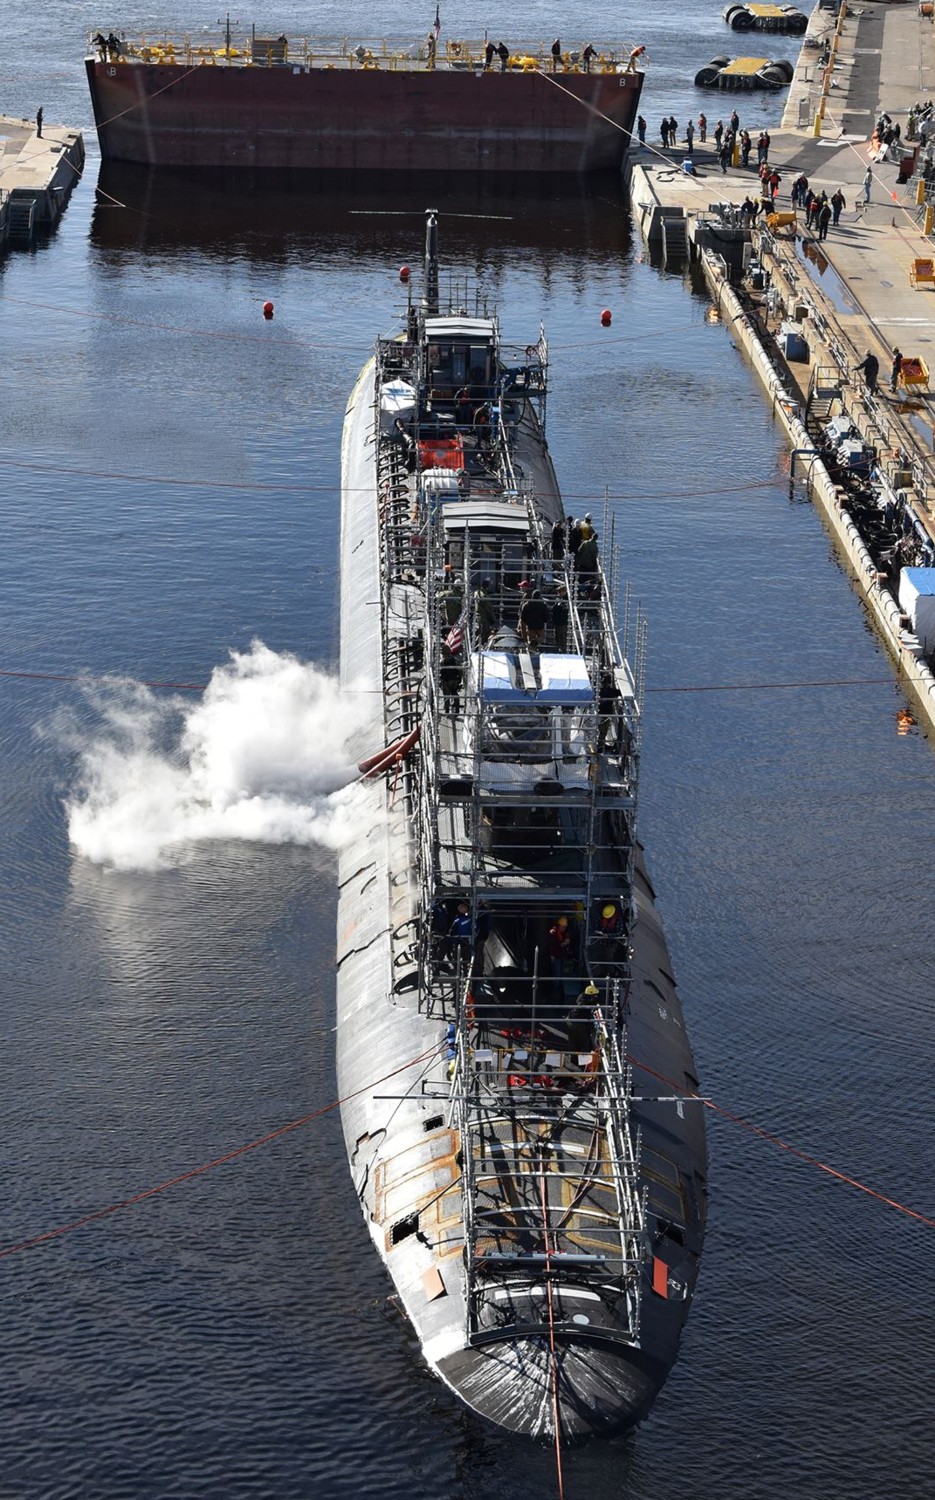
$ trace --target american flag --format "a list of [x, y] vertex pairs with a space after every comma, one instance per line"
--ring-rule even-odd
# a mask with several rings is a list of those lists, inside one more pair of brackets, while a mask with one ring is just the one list
[[464, 637], [465, 615], [463, 614], [445, 637], [444, 644], [453, 655], [460, 650]]
[[441, 26], [440, 19], [440, 13], [439, 4], [436, 5], [436, 13], [433, 30], [436, 42], [439, 40]]

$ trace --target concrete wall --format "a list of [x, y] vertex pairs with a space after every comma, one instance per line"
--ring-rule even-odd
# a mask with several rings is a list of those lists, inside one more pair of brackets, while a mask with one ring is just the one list
[[710, 291], [733, 335], [749, 359], [792, 448], [803, 455], [795, 462], [803, 465], [811, 495], [869, 607], [881, 637], [896, 662], [900, 679], [919, 710], [925, 727], [935, 735], [935, 677], [912, 645], [907, 645], [900, 624], [900, 609], [889, 589], [880, 586], [875, 565], [841, 502], [841, 496], [821, 461], [809, 456], [814, 448], [803, 421], [798, 402], [790, 396], [759, 337], [757, 329], [727, 281], [720, 258], [704, 251], [700, 259]]

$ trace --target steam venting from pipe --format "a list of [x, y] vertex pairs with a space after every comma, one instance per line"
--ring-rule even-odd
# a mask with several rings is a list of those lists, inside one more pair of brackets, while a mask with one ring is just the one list
[[95, 721], [91, 729], [58, 725], [77, 758], [76, 782], [65, 800], [69, 837], [74, 849], [91, 860], [120, 870], [155, 870], [190, 859], [198, 842], [231, 839], [340, 848], [372, 825], [349, 743], [357, 744], [374, 715], [374, 695], [342, 691], [334, 676], [293, 656], [275, 653], [257, 640], [246, 653], [232, 652], [229, 662], [216, 668], [199, 702], [156, 694], [133, 680], [111, 678], [84, 683], [83, 690]]

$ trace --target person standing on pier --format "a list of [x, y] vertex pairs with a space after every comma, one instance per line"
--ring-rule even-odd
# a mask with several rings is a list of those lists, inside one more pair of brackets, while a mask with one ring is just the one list
[[637, 132], [639, 141], [642, 146], [645, 146], [647, 123], [644, 118], [640, 115], [637, 121]]
[[741, 145], [741, 164], [744, 169], [748, 168], [749, 164], [749, 159], [752, 147], [752, 142], [748, 131], [745, 128], [741, 133], [740, 139]]
[[892, 392], [896, 393], [903, 362], [903, 357], [898, 347], [894, 348], [891, 368], [890, 387]]
[[868, 165], [863, 181], [864, 200], [865, 204], [870, 202], [871, 192], [873, 181], [873, 174], [872, 167]]
[[703, 112], [698, 115], [698, 127], [699, 139], [701, 143], [705, 143], [707, 138], [707, 120], [706, 116]]
[[669, 144], [669, 122], [668, 117], [664, 117], [661, 123], [660, 130], [662, 144], [665, 149]]
[[761, 165], [767, 161], [768, 157], [768, 150], [767, 139], [765, 133], [761, 131], [757, 143], [758, 165]]
[[839, 187], [830, 200], [833, 214], [832, 223], [834, 227], [838, 225], [841, 212], [846, 206], [846, 202], [842, 191]]
[[37, 111], [36, 118], [36, 130], [37, 138], [42, 138], [43, 114], [43, 107], [40, 106]]
[[732, 152], [729, 137], [720, 147], [718, 154], [718, 161], [722, 174], [726, 175]]
[[868, 394], [875, 394], [879, 370], [879, 360], [869, 349], [864, 359], [855, 368], [855, 373], [863, 372]]
[[686, 128], [685, 137], [689, 156], [691, 156], [693, 148], [694, 131], [694, 127], [690, 118]]
[[668, 125], [669, 133], [669, 143], [671, 148], [675, 149], [677, 146], [677, 141], [678, 123], [674, 115], [669, 117]]
[[713, 135], [716, 152], [720, 153], [724, 130], [722, 120], [718, 120]]
[[740, 125], [740, 118], [735, 108], [730, 117], [730, 131], [736, 136], [739, 131]]
[[823, 241], [827, 238], [828, 228], [832, 218], [832, 209], [830, 203], [826, 200], [821, 205], [818, 215], [818, 224], [819, 228], [818, 237], [819, 241]]

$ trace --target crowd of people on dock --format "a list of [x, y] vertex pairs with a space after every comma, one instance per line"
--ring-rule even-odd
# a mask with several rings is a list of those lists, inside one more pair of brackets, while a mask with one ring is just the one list
[[[783, 180], [782, 172], [769, 160], [772, 141], [768, 129], [764, 128], [754, 134], [742, 127], [738, 112], [734, 108], [727, 123], [718, 118], [711, 135], [714, 157], [723, 175], [731, 167], [756, 172], [760, 183], [758, 192], [746, 196], [741, 206], [741, 216], [752, 225], [761, 212], [775, 213]], [[806, 175], [800, 172], [792, 181], [789, 189], [792, 208], [804, 211], [806, 229], [814, 232], [818, 240], [826, 240], [829, 229], [837, 226], [847, 204], [841, 187], [832, 194], [812, 188]], [[690, 119], [685, 127], [683, 137], [685, 148], [682, 170], [692, 176], [698, 175], [694, 160], [695, 142], [708, 144], [708, 118], [702, 111], [695, 122]], [[660, 127], [660, 138], [663, 149], [679, 152], [679, 124], [674, 116], [663, 116]], [[900, 129], [885, 115], [877, 124], [876, 138], [887, 147], [893, 142], [898, 146]], [[863, 197], [856, 208], [870, 201], [874, 170], [868, 165], [862, 185]], [[646, 144], [647, 121], [640, 115], [637, 122], [637, 136], [641, 146]], [[756, 167], [750, 162], [755, 147]]]

